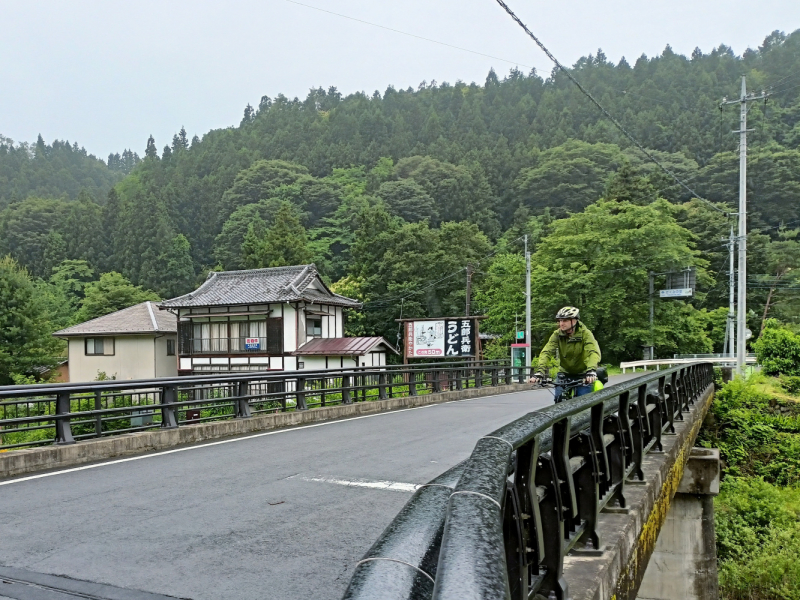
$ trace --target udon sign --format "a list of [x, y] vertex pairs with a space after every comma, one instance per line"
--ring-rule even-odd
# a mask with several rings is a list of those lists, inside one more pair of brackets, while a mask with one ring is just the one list
[[405, 341], [407, 358], [443, 358], [474, 357], [477, 351], [476, 342], [476, 323], [474, 318], [456, 318], [452, 319], [405, 321], [406, 332]]

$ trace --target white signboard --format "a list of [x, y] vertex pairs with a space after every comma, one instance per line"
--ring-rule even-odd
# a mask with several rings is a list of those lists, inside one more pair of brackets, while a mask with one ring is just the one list
[[442, 319], [441, 321], [417, 321], [413, 322], [413, 336], [412, 357], [420, 357], [444, 356], [445, 350], [445, 323]]
[[690, 297], [694, 294], [692, 288], [682, 288], [680, 289], [674, 289], [660, 290], [660, 298], [677, 298]]

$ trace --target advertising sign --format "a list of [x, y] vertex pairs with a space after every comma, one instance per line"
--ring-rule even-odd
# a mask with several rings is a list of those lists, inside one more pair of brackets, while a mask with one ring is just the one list
[[469, 357], [475, 356], [476, 349], [474, 320], [470, 318], [457, 319], [406, 321], [406, 357], [411, 358], [433, 358], [437, 357], [446, 358]]
[[690, 297], [694, 294], [692, 288], [679, 288], [677, 289], [672, 289], [660, 290], [660, 298], [675, 298]]
[[260, 350], [260, 338], [245, 338], [245, 350]]

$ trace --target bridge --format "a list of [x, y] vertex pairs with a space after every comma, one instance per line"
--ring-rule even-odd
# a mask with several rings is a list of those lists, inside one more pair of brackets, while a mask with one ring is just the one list
[[[549, 390], [532, 390], [505, 364], [445, 365], [301, 374], [252, 374], [171, 380], [0, 389], [0, 433], [8, 451], [0, 454], [0, 593], [0, 598], [338, 598], [521, 597], [552, 592], [556, 597], [634, 597], [669, 506], [711, 396], [710, 369], [692, 364], [625, 381], [582, 399], [588, 406], [553, 407]], [[520, 504], [525, 460], [550, 464], [552, 479], [534, 486], [540, 512]], [[379, 556], [380, 552], [403, 548], [406, 533], [416, 540], [417, 556]], [[596, 479], [596, 503], [589, 512], [582, 482]], [[466, 487], [494, 479], [512, 483], [502, 490]], [[474, 526], [495, 536], [475, 536], [469, 551], [462, 551]], [[436, 509], [417, 510], [434, 490]], [[411, 512], [418, 529], [398, 527]], [[561, 519], [547, 513], [559, 497]], [[453, 518], [459, 510], [479, 520], [472, 522]], [[471, 582], [467, 590], [446, 587], [461, 580]], [[553, 527], [564, 542], [554, 551]], [[567, 468], [561, 484], [554, 475]], [[592, 458], [603, 447], [606, 456]]]

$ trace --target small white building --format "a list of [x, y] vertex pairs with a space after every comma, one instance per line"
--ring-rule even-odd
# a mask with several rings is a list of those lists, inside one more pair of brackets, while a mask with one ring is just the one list
[[56, 332], [52, 335], [68, 340], [69, 382], [86, 382], [96, 380], [101, 373], [119, 380], [143, 379], [177, 376], [177, 320], [174, 315], [159, 310], [157, 304], [147, 301]]
[[214, 372], [319, 370], [333, 368], [386, 365], [387, 352], [397, 352], [384, 338], [344, 338], [345, 314], [346, 310], [361, 308], [358, 301], [331, 292], [312, 264], [261, 269], [210, 273], [206, 281], [196, 290], [186, 295], [159, 303], [160, 308], [174, 313], [178, 318], [178, 346], [179, 374], [186, 375]]

